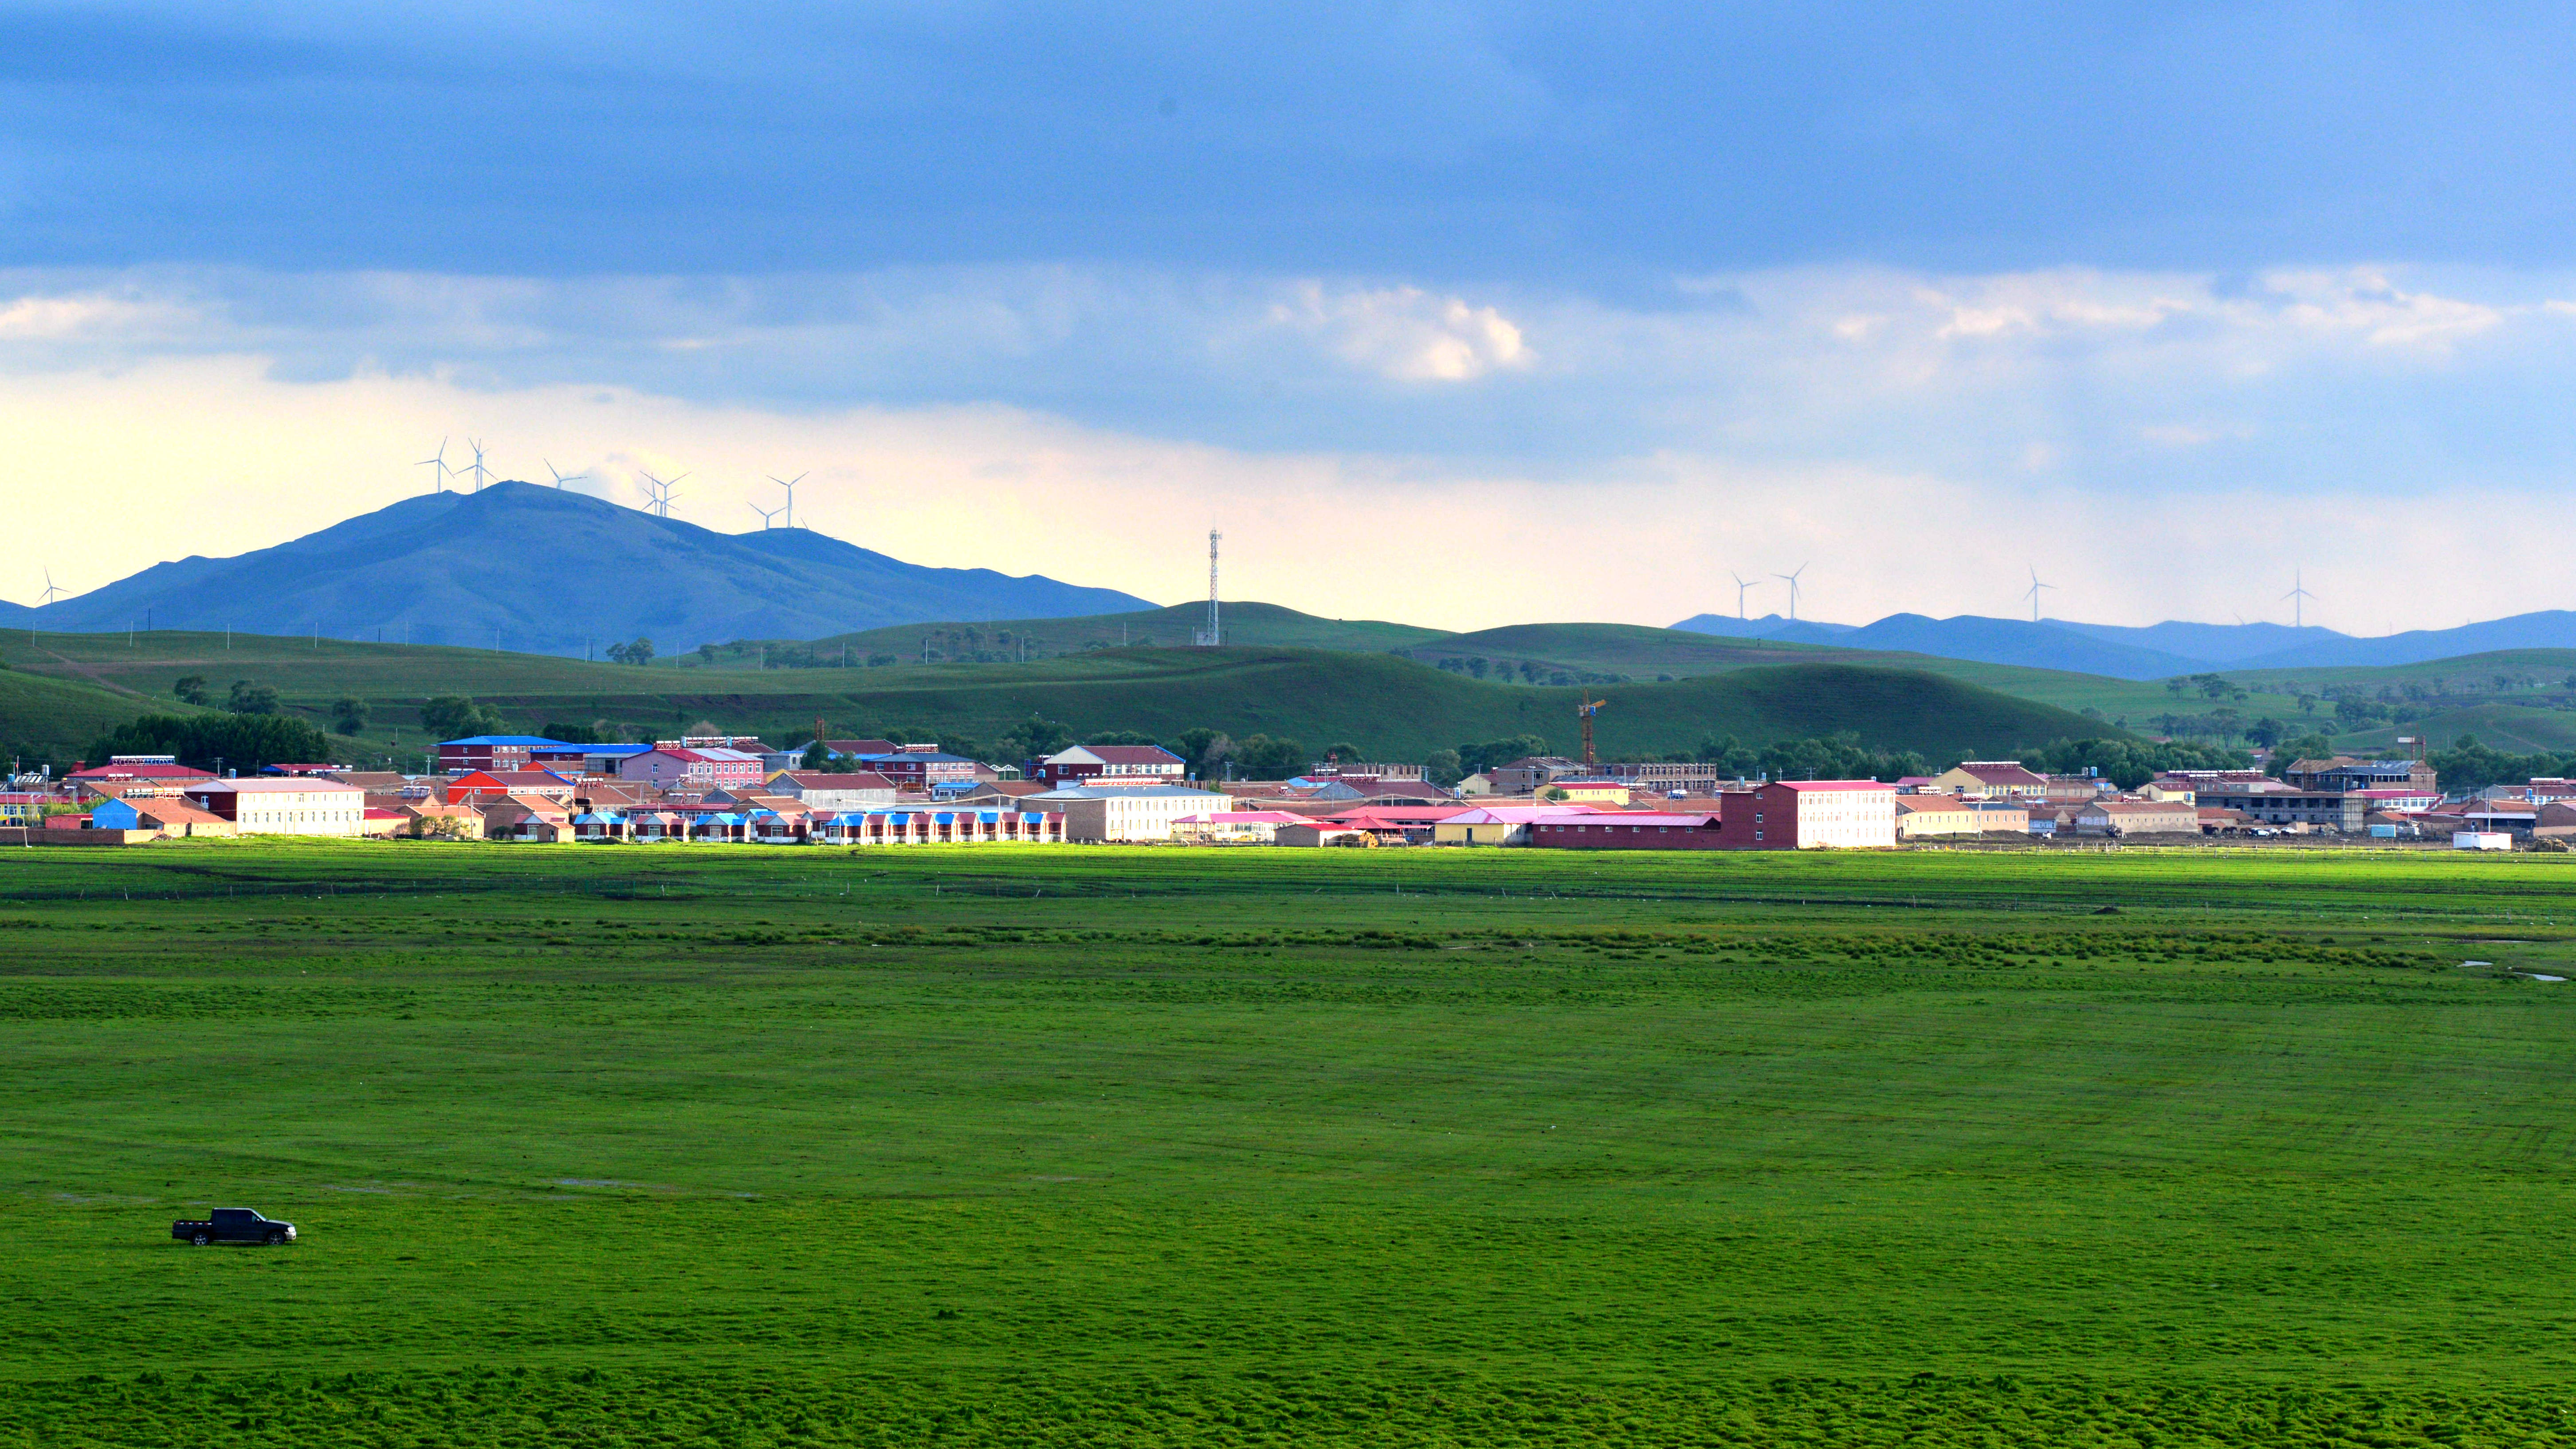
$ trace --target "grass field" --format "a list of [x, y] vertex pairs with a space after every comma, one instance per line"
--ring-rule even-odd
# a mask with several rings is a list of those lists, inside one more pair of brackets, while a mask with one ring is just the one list
[[[2576, 991], [2513, 973], [2574, 974], [2576, 861], [2387, 852], [1655, 857], [1527, 852], [823, 851], [217, 844], [121, 852], [21, 851], [0, 872], [0, 1233], [0, 1445], [1079, 1444], [2576, 1444], [2567, 1090], [2576, 1073]], [[297, 1248], [199, 1251], [166, 1239], [169, 1219], [220, 1202], [298, 1221]]]

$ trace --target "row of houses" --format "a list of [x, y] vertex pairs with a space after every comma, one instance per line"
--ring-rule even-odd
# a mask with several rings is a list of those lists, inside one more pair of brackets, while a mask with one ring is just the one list
[[561, 842], [924, 843], [1455, 844], [1584, 849], [1819, 849], [2026, 836], [2149, 838], [2285, 833], [2421, 835], [2477, 829], [2545, 839], [2576, 811], [2576, 784], [2535, 780], [2519, 800], [2494, 791], [2474, 802], [2445, 802], [2423, 761], [2340, 758], [2294, 761], [2277, 780], [2257, 771], [2176, 771], [2125, 793], [2094, 774], [2048, 775], [2011, 760], [1967, 761], [1938, 775], [1894, 781], [1729, 781], [1705, 766], [1663, 762], [1582, 764], [1555, 756], [1518, 759], [1448, 790], [1430, 782], [1419, 765], [1326, 760], [1295, 779], [1192, 784], [1180, 757], [1157, 746], [1077, 746], [1010, 768], [893, 740], [824, 740], [832, 770], [796, 769], [801, 757], [747, 736], [691, 736], [645, 744], [594, 745], [490, 734], [440, 743], [443, 774], [416, 777], [311, 764], [270, 765], [259, 779], [218, 778], [164, 756], [119, 756], [66, 782], [89, 801], [83, 817], [44, 823], [125, 835], [437, 835]]

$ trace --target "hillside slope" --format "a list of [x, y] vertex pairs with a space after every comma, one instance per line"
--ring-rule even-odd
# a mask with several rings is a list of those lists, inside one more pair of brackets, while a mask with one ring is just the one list
[[[993, 662], [1010, 662], [1024, 645], [1032, 657], [1095, 649], [1188, 645], [1205, 620], [1206, 604], [1197, 603], [1076, 617], [1003, 619], [975, 622], [953, 619], [839, 634], [808, 641], [817, 656], [835, 656], [846, 647], [855, 663], [888, 655], [917, 663], [927, 648], [935, 660], [989, 656]], [[1401, 648], [1447, 637], [1446, 631], [1385, 621], [1328, 619], [1257, 601], [1222, 604], [1223, 635], [1227, 646], [1316, 648], [1379, 651]]]
[[[147, 713], [185, 714], [194, 712], [172, 700], [165, 705], [83, 679], [54, 677], [16, 667], [0, 672], [0, 767], [12, 760], [61, 762], [75, 758], [103, 732]], [[23, 665], [28, 651], [13, 646], [9, 652], [13, 661]]]
[[56, 632], [121, 630], [148, 621], [155, 628], [306, 634], [581, 655], [593, 645], [650, 636], [664, 652], [745, 636], [803, 637], [926, 619], [980, 619], [1100, 613], [1154, 607], [1128, 594], [982, 570], [925, 568], [797, 528], [728, 535], [577, 494], [511, 482], [472, 494], [440, 493], [409, 499], [275, 547], [225, 559], [196, 557], [155, 566], [118, 583], [43, 607], [0, 606], [0, 624]]

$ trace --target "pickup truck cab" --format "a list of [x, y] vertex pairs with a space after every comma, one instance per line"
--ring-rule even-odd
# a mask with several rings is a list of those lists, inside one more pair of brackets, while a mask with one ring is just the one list
[[208, 1220], [183, 1220], [173, 1223], [171, 1237], [202, 1246], [220, 1242], [284, 1245], [297, 1240], [297, 1230], [293, 1224], [266, 1219], [254, 1209], [215, 1209]]

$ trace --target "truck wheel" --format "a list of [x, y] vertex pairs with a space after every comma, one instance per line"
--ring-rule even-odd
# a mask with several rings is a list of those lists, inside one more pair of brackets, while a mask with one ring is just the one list
[[212, 1241], [211, 1234], [207, 1231], [201, 1230], [194, 1233], [191, 1239], [192, 1245], [201, 1247], [209, 1245]]
[[282, 1246], [287, 1240], [285, 1233], [281, 1230], [273, 1230], [267, 1236], [266, 1241], [269, 1246]]

